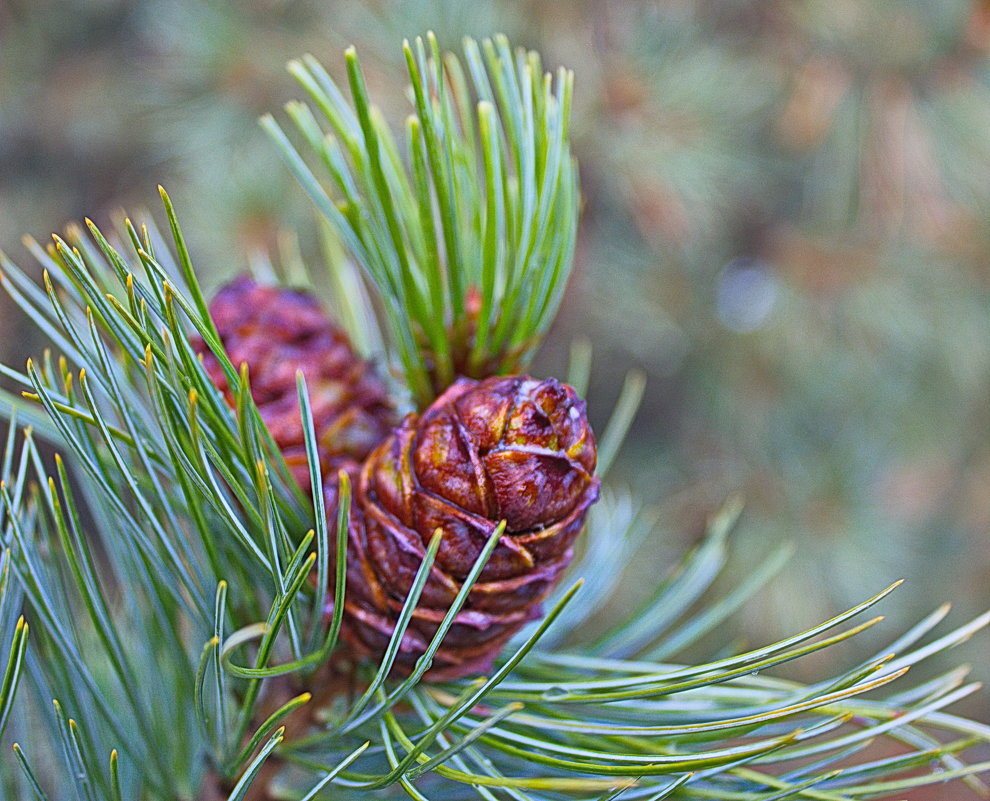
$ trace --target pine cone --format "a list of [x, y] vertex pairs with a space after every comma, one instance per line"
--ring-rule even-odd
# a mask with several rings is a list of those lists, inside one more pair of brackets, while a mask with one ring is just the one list
[[582, 527], [588, 508], [598, 497], [599, 481], [594, 475], [597, 447], [581, 401], [571, 388], [552, 379], [540, 381], [524, 376], [458, 380], [418, 418], [412, 414], [365, 462], [357, 488], [349, 533], [345, 640], [359, 652], [375, 657], [382, 654], [429, 542], [437, 528], [443, 529], [443, 542], [396, 661], [397, 672], [409, 672], [426, 647], [490, 535], [501, 520], [508, 522], [505, 531], [437, 654], [429, 677], [440, 680], [488, 670], [507, 639], [528, 621], [541, 616], [541, 605], [572, 558], [571, 544]]
[[[361, 463], [376, 445], [386, 437], [395, 422], [395, 412], [388, 399], [385, 385], [369, 363], [355, 356], [345, 332], [331, 322], [314, 297], [302, 291], [261, 285], [245, 275], [222, 287], [208, 309], [233, 366], [247, 363], [253, 400], [298, 484], [308, 491], [310, 484], [296, 384], [296, 371], [301, 369], [307, 381], [323, 472], [331, 487], [335, 487], [339, 468], [356, 475]], [[228, 402], [234, 404], [234, 396], [216, 357], [197, 336], [192, 342], [214, 384], [223, 392]]]

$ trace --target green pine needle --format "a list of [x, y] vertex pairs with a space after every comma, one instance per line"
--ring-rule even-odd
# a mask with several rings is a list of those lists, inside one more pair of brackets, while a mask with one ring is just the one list
[[332, 79], [311, 56], [288, 66], [323, 119], [298, 102], [286, 108], [313, 166], [270, 115], [261, 121], [288, 165], [377, 291], [393, 348], [410, 392], [422, 408], [459, 375], [478, 377], [524, 369], [556, 313], [571, 266], [578, 216], [577, 172], [566, 138], [573, 74], [561, 69], [554, 79], [543, 71], [537, 54], [512, 50], [504, 37], [463, 44], [467, 70], [453, 54], [441, 55], [433, 35], [403, 45], [416, 112], [407, 118], [404, 161], [396, 138], [370, 101], [356, 51], [346, 53], [350, 105]]
[[[990, 614], [937, 636], [946, 609], [938, 609], [859, 664], [835, 665], [811, 685], [776, 676], [778, 667], [877, 629], [873, 611], [897, 585], [781, 641], [761, 645], [691, 665], [682, 649], [699, 646], [784, 564], [785, 553], [715, 598], [713, 587], [730, 560], [730, 532], [742, 509], [735, 499], [713, 518], [707, 534], [634, 613], [596, 638], [588, 619], [608, 603], [638, 551], [654, 536], [654, 515], [611, 487], [593, 511], [572, 581], [547, 601], [548, 614], [516, 636], [489, 675], [440, 684], [424, 678], [503, 530], [496, 529], [413, 673], [400, 681], [391, 674], [444, 532], [431, 541], [382, 660], [364, 664], [339, 646], [346, 596], [347, 527], [353, 488], [342, 474], [336, 521], [295, 487], [250, 394], [250, 377], [229, 361], [212, 325], [173, 206], [163, 191], [171, 243], [152, 225], [121, 224], [113, 234], [75, 227], [48, 249], [30, 246], [45, 271], [40, 286], [2, 255], [2, 285], [56, 349], [4, 375], [27, 394], [4, 393], [0, 408], [31, 424], [63, 453], [50, 467], [31, 434], [12, 425], [0, 463], [0, 729], [22, 744], [0, 762], [1, 785], [39, 799], [191, 799], [227, 789], [233, 801], [264, 791], [296, 799], [481, 797], [484, 801], [583, 798], [849, 799], [897, 794], [946, 778], [971, 781], [990, 766], [970, 759], [990, 742], [990, 727], [945, 711], [977, 688], [958, 670], [903, 688], [904, 672], [988, 626]], [[297, 104], [288, 112], [327, 181], [325, 187], [271, 119], [263, 124], [378, 292], [393, 360], [403, 366], [409, 390], [423, 404], [449, 376], [519, 369], [549, 325], [569, 268], [577, 206], [576, 174], [567, 146], [570, 73], [545, 76], [536, 55], [512, 50], [504, 39], [465, 44], [464, 65], [428, 39], [405, 47], [416, 112], [405, 129], [411, 162], [369, 101], [356, 54], [346, 56], [353, 109], [313, 58], [291, 66], [324, 120]], [[606, 464], [615, 456], [643, 387], [632, 374], [603, 439]], [[217, 356], [237, 400], [230, 409], [189, 344], [195, 335]], [[322, 486], [310, 400], [301, 376], [297, 385], [313, 490]], [[584, 384], [591, 370], [587, 348], [575, 347], [572, 374]], [[366, 297], [338, 298], [352, 320], [367, 319]]]

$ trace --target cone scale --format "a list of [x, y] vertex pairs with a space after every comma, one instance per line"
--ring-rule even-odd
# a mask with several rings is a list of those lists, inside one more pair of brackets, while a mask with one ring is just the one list
[[[313, 296], [303, 291], [261, 285], [245, 275], [222, 287], [210, 304], [209, 312], [233, 366], [248, 365], [252, 397], [296, 481], [306, 490], [310, 485], [306, 452], [296, 384], [296, 372], [301, 370], [306, 378], [317, 437], [323, 475], [335, 482], [339, 469], [356, 475], [361, 463], [394, 426], [395, 414], [384, 384], [370, 363], [356, 356], [344, 331], [331, 321]], [[229, 404], [234, 405], [234, 395], [217, 358], [198, 337], [193, 342], [213, 383], [223, 392]]]
[[458, 380], [420, 416], [411, 415], [370, 455], [361, 472], [349, 533], [347, 591], [344, 638], [353, 648], [372, 657], [382, 654], [434, 531], [442, 530], [440, 549], [397, 658], [396, 672], [408, 672], [425, 649], [483, 548], [502, 519], [507, 527], [436, 655], [430, 677], [438, 680], [487, 671], [507, 640], [526, 623], [542, 615], [541, 605], [572, 558], [572, 545], [598, 492], [595, 441], [581, 401], [571, 388], [552, 379], [540, 381], [524, 376]]
[[[507, 640], [526, 623], [541, 616], [543, 603], [572, 559], [572, 545], [598, 492], [596, 443], [582, 401], [568, 385], [519, 375], [457, 380], [420, 415], [410, 414], [393, 430], [393, 410], [384, 385], [368, 363], [356, 357], [344, 333], [329, 320], [313, 296], [240, 278], [222, 288], [210, 305], [210, 313], [233, 365], [248, 364], [252, 397], [299, 485], [308, 487], [308, 471], [296, 389], [295, 372], [302, 369], [310, 392], [330, 520], [336, 517], [338, 470], [350, 473], [355, 489], [348, 526], [347, 579], [342, 638], [355, 656], [382, 657], [434, 532], [443, 533], [439, 549], [392, 670], [407, 674], [426, 649], [489, 539], [504, 519], [505, 529], [435, 656], [429, 678], [446, 679], [487, 671]], [[212, 380], [233, 404], [233, 395], [218, 361], [200, 340], [194, 343]]]

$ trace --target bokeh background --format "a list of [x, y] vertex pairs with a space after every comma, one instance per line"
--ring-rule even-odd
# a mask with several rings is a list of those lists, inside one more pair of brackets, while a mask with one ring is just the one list
[[[561, 373], [572, 338], [588, 337], [595, 352], [590, 414], [603, 423], [627, 369], [638, 366], [649, 375], [646, 397], [614, 476], [659, 511], [659, 529], [640, 575], [629, 576], [630, 602], [672, 557], [698, 538], [706, 516], [731, 493], [742, 492], [748, 505], [736, 543], [739, 577], [779, 543], [792, 540], [797, 550], [787, 568], [721, 639], [761, 640], [811, 625], [902, 577], [909, 581], [886, 606], [888, 637], [948, 599], [957, 623], [990, 607], [990, 7], [986, 0], [569, 0], [445, 0], [0, 0], [0, 248], [26, 265], [22, 233], [41, 239], [84, 215], [106, 224], [117, 208], [156, 207], [158, 182], [170, 189], [203, 279], [212, 287], [246, 266], [252, 253], [277, 248], [282, 230], [296, 230], [304, 253], [313, 242], [314, 215], [255, 121], [300, 93], [284, 70], [286, 60], [310, 51], [341, 76], [343, 48], [356, 43], [374, 96], [397, 123], [407, 113], [400, 42], [433, 28], [445, 48], [458, 48], [461, 36], [500, 32], [577, 72], [572, 140], [581, 165], [585, 207], [574, 279], [560, 319], [534, 371]], [[40, 347], [3, 297], [0, 301], [0, 352], [14, 362]], [[928, 671], [965, 658], [990, 680], [990, 636], [986, 634]], [[990, 721], [986, 693], [965, 709]]]

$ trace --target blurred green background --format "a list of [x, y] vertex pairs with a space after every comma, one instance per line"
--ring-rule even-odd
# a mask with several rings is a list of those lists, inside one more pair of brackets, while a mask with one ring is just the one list
[[[731, 493], [742, 492], [748, 503], [737, 545], [742, 573], [782, 540], [798, 546], [788, 568], [721, 643], [738, 636], [757, 641], [808, 626], [904, 577], [909, 582], [886, 607], [889, 636], [946, 600], [956, 601], [956, 623], [990, 607], [990, 3], [971, 0], [824, 0], [815, 3], [778, 0], [375, 1], [285, 0], [1, 0], [0, 5], [0, 248], [27, 265], [21, 234], [40, 239], [85, 215], [106, 224], [117, 208], [157, 207], [157, 183], [170, 189], [204, 281], [211, 287], [244, 268], [252, 253], [277, 247], [280, 229], [296, 228], [305, 253], [314, 239], [315, 217], [255, 121], [300, 93], [284, 70], [286, 60], [310, 51], [341, 77], [343, 48], [357, 44], [373, 96], [397, 123], [407, 112], [400, 41], [434, 29], [443, 47], [458, 49], [461, 36], [506, 32], [514, 43], [540, 49], [549, 68], [563, 63], [576, 71], [573, 145], [581, 165], [585, 207], [575, 272], [563, 313], [534, 371], [561, 373], [571, 339], [585, 335], [596, 349], [590, 415], [602, 425], [628, 367], [641, 367], [649, 376], [646, 397], [614, 476], [660, 510], [656, 553], [644, 555], [642, 576], [630, 576], [629, 596], [701, 531], [705, 517]], [[4, 359], [18, 361], [39, 347], [0, 297], [0, 347]], [[984, 635], [960, 657], [978, 663], [977, 676], [990, 680], [990, 637]], [[989, 719], [987, 693], [968, 710]]]

